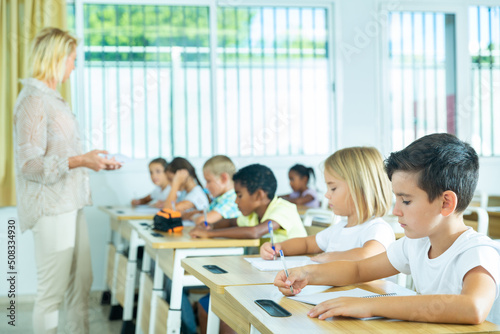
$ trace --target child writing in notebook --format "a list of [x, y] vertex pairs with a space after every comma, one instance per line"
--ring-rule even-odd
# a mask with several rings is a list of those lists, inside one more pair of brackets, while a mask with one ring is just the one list
[[479, 324], [486, 319], [499, 292], [500, 278], [500, 248], [498, 243], [466, 226], [463, 220], [463, 213], [472, 199], [479, 175], [479, 160], [474, 148], [450, 134], [432, 134], [418, 139], [403, 150], [391, 154], [386, 161], [386, 170], [394, 190], [397, 200], [392, 213], [397, 216], [406, 236], [393, 243], [385, 252], [370, 258], [356, 261], [339, 261], [290, 269], [288, 279], [283, 271], [276, 276], [274, 284], [285, 294], [298, 293], [308, 284], [346, 285], [378, 279], [396, 274], [400, 272], [412, 275], [418, 295], [363, 299], [359, 298], [337, 298], [319, 304], [310, 310], [308, 316], [323, 319], [333, 316], [368, 317], [375, 316], [423, 322]]
[[132, 200], [131, 203], [132, 206], [142, 205], [150, 203], [153, 207], [162, 208], [165, 206], [165, 201], [169, 193], [171, 188], [168, 180], [166, 174], [166, 169], [168, 164], [166, 160], [162, 158], [156, 158], [149, 163], [149, 167], [150, 175], [152, 181], [156, 186], [154, 190], [148, 195], [142, 198]]
[[[263, 238], [269, 231], [269, 225], [273, 229], [274, 239], [280, 241], [290, 238], [307, 236], [296, 207], [296, 205], [275, 196], [277, 182], [273, 173], [268, 167], [258, 164], [254, 164], [243, 168], [234, 174], [233, 178], [236, 197], [236, 203], [241, 214], [238, 218], [223, 219], [213, 224], [209, 224], [207, 229], [204, 225], [195, 227], [190, 233], [192, 237], [223, 237], [245, 239]], [[198, 314], [201, 332], [205, 333], [208, 308], [208, 295], [199, 300]], [[221, 321], [221, 333], [234, 333], [229, 326]]]
[[297, 205], [302, 205], [306, 206], [310, 208], [320, 208], [320, 203], [318, 195], [314, 189], [307, 187], [311, 177], [315, 178], [315, 174], [313, 168], [303, 166], [305, 165], [297, 164], [290, 168], [289, 173], [288, 172], [289, 177], [290, 185], [293, 191], [291, 194], [286, 195], [281, 197]]
[[328, 262], [340, 259], [347, 260], [357, 260], [369, 257], [384, 252], [395, 239], [394, 232], [388, 223], [384, 221], [382, 217], [387, 214], [391, 204], [391, 185], [385, 174], [382, 156], [377, 149], [370, 147], [353, 147], [339, 150], [326, 159], [324, 166], [324, 175], [328, 190], [325, 195], [329, 202], [329, 206], [336, 215], [344, 217], [340, 222], [320, 232], [316, 235], [291, 239], [275, 244], [275, 251], [268, 241], [261, 246], [260, 254], [263, 259], [271, 260], [282, 249], [285, 255], [295, 255], [324, 253], [314, 256], [312, 260], [318, 262]]
[[209, 224], [208, 228], [199, 225], [190, 232], [192, 237], [223, 237], [245, 239], [252, 239], [261, 238], [269, 232], [268, 224], [270, 220], [276, 241], [280, 242], [289, 238], [302, 237], [306, 236], [306, 232], [294, 204], [275, 196], [277, 182], [273, 173], [268, 167], [258, 164], [254, 164], [243, 168], [234, 174], [233, 178], [236, 195], [236, 203], [242, 215], [237, 218], [223, 219], [213, 224]]
[[207, 208], [209, 204], [208, 198], [204, 191], [196, 174], [195, 169], [185, 158], [177, 157], [171, 161], [166, 170], [166, 174], [171, 186], [170, 192], [166, 200], [164, 208], [174, 209], [183, 213], [183, 216], [190, 211], [201, 211]]
[[236, 194], [234, 190], [234, 184], [232, 178], [237, 169], [231, 159], [223, 155], [217, 155], [206, 161], [203, 167], [203, 172], [206, 183], [206, 187], [213, 197], [213, 199], [205, 214], [194, 217], [194, 221], [198, 225], [210, 224], [214, 223], [222, 219], [227, 219], [236, 218], [241, 215], [235, 202], [236, 198]]

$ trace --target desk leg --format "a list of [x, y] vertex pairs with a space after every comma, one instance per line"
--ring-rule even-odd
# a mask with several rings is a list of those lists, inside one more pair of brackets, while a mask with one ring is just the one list
[[250, 334], [262, 334], [252, 325], [251, 324], [250, 330]]
[[142, 334], [143, 332], [141, 326], [143, 306], [144, 290], [144, 285], [146, 277], [150, 272], [150, 261], [151, 259], [148, 253], [144, 251], [142, 266], [140, 277], [139, 295], [137, 315], [136, 319], [136, 323], [135, 334]]
[[[162, 298], [163, 294], [164, 274], [159, 265], [159, 257], [160, 256], [156, 255], [155, 260], [155, 269], [153, 283], [153, 289], [151, 297], [150, 319], [149, 328], [149, 334], [154, 334], [155, 332], [156, 311], [157, 307], [157, 297]], [[170, 317], [170, 311], [169, 314]]]
[[135, 289], [135, 285], [137, 265], [137, 254], [138, 248], [141, 243], [136, 230], [132, 229], [130, 239], [129, 249], [126, 273], [125, 291], [123, 311], [123, 318], [122, 333], [127, 333], [132, 332], [133, 326], [132, 319], [133, 321], [133, 312]]
[[118, 274], [118, 270], [119, 256], [123, 253], [124, 249], [124, 243], [119, 233], [114, 233], [114, 236], [116, 248], [116, 252], [114, 262], [113, 275], [111, 291], [111, 309], [109, 317], [109, 320], [117, 320], [122, 318], [122, 313], [123, 311], [116, 298], [117, 278]]
[[[104, 282], [103, 286], [109, 290], [104, 290], [101, 299], [101, 305], [109, 305], [111, 302], [111, 286], [108, 286], [108, 282], [107, 281], [108, 277], [107, 276], [109, 264], [112, 260], [114, 264], [114, 259], [112, 259], [108, 257], [107, 260], [104, 265], [105, 265], [104, 272]], [[106, 254], [110, 254], [111, 245], [113, 245], [114, 232], [111, 228], [110, 231], [110, 235], [107, 246], [106, 253]]]
[[170, 299], [169, 310], [167, 318], [167, 334], [179, 334], [181, 325], [181, 309], [183, 286], [183, 277], [185, 272], [183, 267], [181, 265], [181, 260], [186, 257], [184, 250], [177, 249], [175, 252], [173, 267], [172, 280], [170, 295]]
[[207, 324], [207, 334], [217, 334], [219, 333], [220, 325], [220, 320], [218, 316], [213, 312], [212, 307], [212, 299], [210, 296], [209, 303], [208, 317]]

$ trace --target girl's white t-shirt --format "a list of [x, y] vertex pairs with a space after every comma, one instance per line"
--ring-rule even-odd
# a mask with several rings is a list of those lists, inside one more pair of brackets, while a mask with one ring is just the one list
[[166, 188], [162, 190], [160, 186], [156, 186], [155, 188], [150, 195], [151, 198], [153, 202], [161, 201], [165, 201], [170, 193], [171, 187], [169, 184]]
[[342, 218], [341, 221], [320, 232], [316, 236], [317, 245], [325, 252], [346, 251], [356, 248], [361, 248], [367, 241], [374, 240], [379, 242], [387, 249], [390, 244], [395, 241], [395, 235], [393, 230], [387, 222], [381, 218], [377, 217], [369, 220], [361, 224], [351, 227], [345, 227], [347, 224], [347, 218]]
[[177, 202], [186, 201], [188, 201], [194, 204], [196, 210], [202, 210], [206, 208], [208, 208], [209, 204], [208, 199], [206, 195], [201, 186], [197, 185], [188, 193], [184, 192], [183, 191], [180, 195], [178, 194]]

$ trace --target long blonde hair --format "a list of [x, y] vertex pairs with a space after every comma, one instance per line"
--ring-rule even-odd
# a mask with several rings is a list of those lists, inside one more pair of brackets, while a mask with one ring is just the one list
[[370, 147], [351, 147], [337, 151], [325, 160], [325, 171], [345, 181], [349, 188], [355, 207], [358, 218], [358, 224], [362, 223], [373, 217], [381, 217], [386, 215], [391, 206], [392, 196], [391, 184], [388, 177], [385, 172], [383, 159], [380, 153], [376, 148]]
[[37, 34], [32, 43], [31, 54], [31, 66], [30, 76], [41, 81], [47, 81], [56, 80], [58, 84], [62, 82], [65, 72], [67, 58], [76, 48], [78, 42], [76, 38], [70, 35], [69, 32], [53, 27], [46, 27]]

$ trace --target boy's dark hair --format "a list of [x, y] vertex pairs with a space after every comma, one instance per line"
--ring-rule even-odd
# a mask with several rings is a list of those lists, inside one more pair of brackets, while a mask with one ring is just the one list
[[149, 165], [150, 165], [154, 163], [161, 164], [163, 166], [164, 170], [165, 171], [166, 171], [168, 164], [168, 163], [164, 158], [158, 157], [160, 158], [156, 158], [151, 161], [150, 161]]
[[259, 164], [253, 164], [243, 168], [236, 172], [233, 176], [233, 181], [238, 183], [247, 189], [250, 195], [254, 194], [258, 189], [261, 189], [267, 194], [268, 198], [272, 200], [274, 198], [277, 187], [277, 181], [271, 169], [263, 165]]
[[477, 153], [470, 145], [460, 140], [456, 136], [445, 133], [426, 135], [415, 141], [401, 151], [392, 153], [385, 162], [386, 171], [391, 181], [395, 171], [402, 171], [419, 173], [418, 186], [427, 193], [430, 203], [444, 192], [451, 189], [457, 196], [458, 200], [456, 211], [463, 212], [471, 201], [478, 182], [479, 170], [479, 161]]
[[308, 183], [311, 177], [312, 176], [315, 180], [315, 174], [314, 169], [310, 167], [305, 167], [304, 165], [298, 164], [296, 164], [292, 166], [289, 171], [293, 171], [297, 173], [299, 176], [304, 177], [308, 177]]

